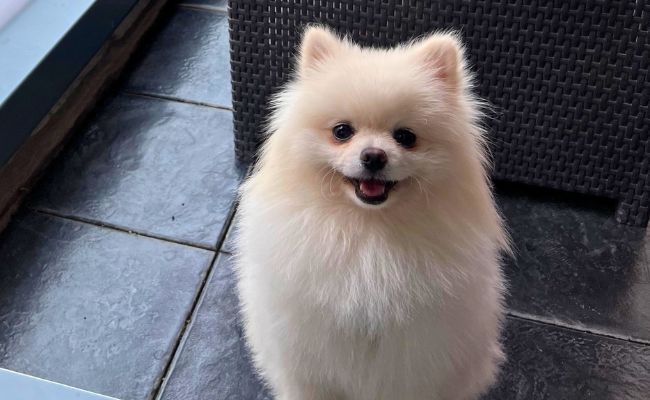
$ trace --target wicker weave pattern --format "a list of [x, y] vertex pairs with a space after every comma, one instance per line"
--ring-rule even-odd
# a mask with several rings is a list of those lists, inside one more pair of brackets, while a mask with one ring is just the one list
[[237, 155], [250, 162], [261, 139], [260, 133], [268, 97], [288, 78], [303, 25], [313, 22], [324, 23], [366, 45], [392, 45], [436, 29], [453, 28], [461, 32], [476, 79], [478, 93], [492, 103], [497, 111], [489, 126], [495, 163], [494, 178], [619, 199], [617, 219], [626, 224], [646, 226], [650, 215], [650, 141], [648, 132], [650, 87], [650, 41], [649, 37], [650, 3], [643, 1], [615, 1], [571, 0], [547, 2], [491, 1], [461, 1], [369, 0], [335, 1], [302, 0], [294, 1], [230, 0], [231, 59]]

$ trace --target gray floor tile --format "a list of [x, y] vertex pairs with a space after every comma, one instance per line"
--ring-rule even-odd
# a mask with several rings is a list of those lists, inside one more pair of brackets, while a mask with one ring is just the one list
[[221, 248], [221, 251], [227, 253], [232, 254], [235, 249], [235, 243], [234, 243], [236, 232], [238, 228], [238, 220], [239, 222], [238, 214], [235, 214], [232, 221]]
[[228, 31], [227, 14], [180, 7], [146, 49], [136, 63], [133, 71], [126, 82], [125, 89], [132, 92], [152, 93], [225, 107], [231, 107], [231, 94]]
[[211, 248], [215, 246], [230, 210], [241, 175], [235, 164], [231, 112], [155, 99], [121, 95], [108, 102], [84, 131], [79, 134], [57, 161], [50, 166], [49, 171], [33, 194], [29, 206], [62, 214], [93, 220], [131, 230]]
[[199, 306], [197, 315], [187, 334], [187, 339], [163, 393], [162, 400], [244, 399], [249, 400], [271, 400], [272, 398], [257, 378], [251, 367], [249, 356], [244, 340], [238, 313], [238, 301], [235, 289], [235, 279], [230, 256], [221, 254], [205, 290], [205, 296]]
[[499, 383], [483, 400], [529, 400], [554, 399], [581, 400], [585, 399], [602, 400], [646, 400], [650, 391], [650, 347], [630, 342], [593, 335], [517, 319], [508, 319], [505, 341], [508, 360], [501, 373]]
[[529, 188], [508, 187], [500, 191], [499, 202], [506, 217], [515, 247], [516, 259], [508, 262], [505, 269], [509, 284], [509, 307], [518, 313], [595, 331], [603, 331], [615, 335], [650, 341], [650, 238], [644, 229], [618, 224], [613, 217], [613, 208], [594, 199]]
[[167, 364], [213, 256], [211, 252], [33, 213], [18, 216], [0, 238], [0, 367], [125, 400], [147, 399], [158, 383]]

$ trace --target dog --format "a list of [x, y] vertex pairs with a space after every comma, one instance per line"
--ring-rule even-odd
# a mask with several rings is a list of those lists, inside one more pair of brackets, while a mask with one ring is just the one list
[[471, 93], [471, 81], [460, 40], [451, 32], [436, 33], [390, 49], [362, 47], [322, 26], [310, 26], [303, 34], [294, 78], [272, 99], [267, 136], [253, 170], [240, 189], [236, 261], [238, 288], [245, 334], [256, 368], [279, 400], [419, 400], [476, 399], [494, 383], [504, 357], [500, 340], [505, 285], [500, 263], [510, 244], [489, 183], [489, 158], [481, 122], [483, 103]]

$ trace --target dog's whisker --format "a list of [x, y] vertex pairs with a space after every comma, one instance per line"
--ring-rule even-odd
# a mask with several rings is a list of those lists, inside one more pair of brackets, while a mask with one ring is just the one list
[[422, 181], [426, 182], [424, 183], [429, 183], [426, 179], [426, 178], [415, 176], [413, 176], [413, 180], [415, 181], [419, 188], [420, 192], [424, 195], [426, 204], [429, 206], [431, 204], [430, 201], [429, 193], [423, 186]]
[[332, 169], [330, 172], [330, 177], [328, 186], [330, 195], [334, 196], [336, 194], [332, 188], [332, 185], [334, 180], [336, 176], [336, 171]]
[[[329, 176], [333, 176], [336, 171], [330, 167], [327, 166], [323, 168], [322, 167], [320, 171], [324, 171], [322, 170], [327, 169], [329, 170], [322, 176], [320, 185], [320, 189], [321, 195], [325, 198], [329, 198], [328, 194], [324, 192], [325, 182], [325, 181], [328, 177]], [[330, 179], [330, 193], [331, 191], [331, 177]]]
[[335, 176], [335, 170], [332, 169], [331, 172], [332, 172], [330, 176], [329, 187], [330, 193], [333, 197], [335, 194], [333, 190], [332, 191], [332, 186], [333, 180]]

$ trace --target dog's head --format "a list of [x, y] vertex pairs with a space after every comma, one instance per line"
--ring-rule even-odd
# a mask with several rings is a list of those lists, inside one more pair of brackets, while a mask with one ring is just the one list
[[466, 80], [461, 47], [453, 34], [434, 34], [415, 42], [391, 49], [363, 48], [338, 37], [325, 28], [311, 27], [306, 30], [301, 44], [296, 77], [274, 101], [275, 112], [270, 122], [271, 131], [279, 131], [292, 136], [291, 154], [320, 173], [315, 176], [325, 193], [343, 193], [359, 205], [368, 208], [378, 208], [396, 202], [401, 196], [422, 195], [431, 185], [457, 167], [450, 164], [450, 160], [457, 159], [458, 137], [472, 134], [465, 125], [473, 123], [472, 108], [464, 107]]

